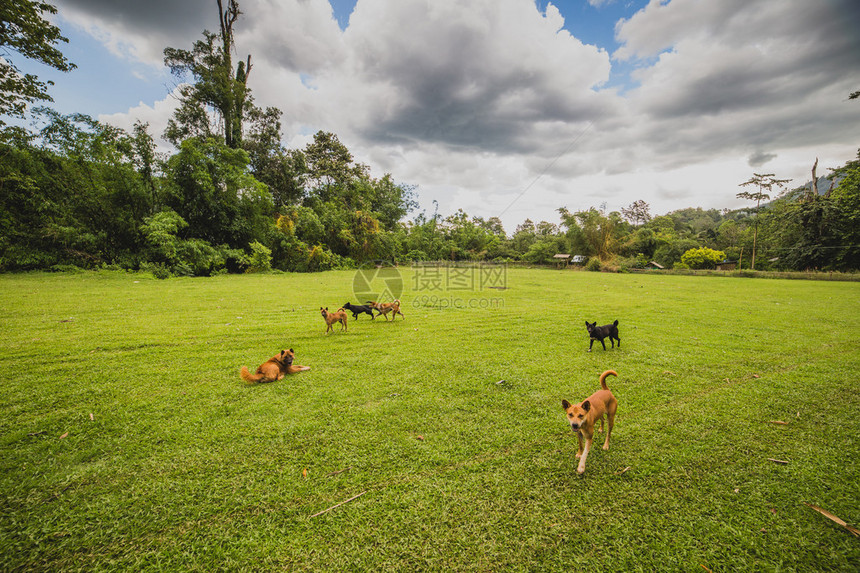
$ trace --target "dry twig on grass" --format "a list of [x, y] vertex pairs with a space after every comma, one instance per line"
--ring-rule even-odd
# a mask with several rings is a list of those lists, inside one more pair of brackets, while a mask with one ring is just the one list
[[339, 470], [334, 471], [327, 474], [326, 473], [326, 477], [330, 477], [348, 471], [352, 469], [352, 466], [349, 466], [349, 467]]
[[832, 521], [836, 523], [844, 528], [851, 533], [856, 537], [860, 537], [860, 530], [852, 526], [848, 525], [845, 521], [831, 513], [815, 505], [804, 502], [805, 505], [818, 512]]
[[362, 496], [368, 492], [365, 491], [352, 497], [346, 500], [308, 517], [313, 518], [319, 516], [328, 512], [336, 508], [354, 500]]

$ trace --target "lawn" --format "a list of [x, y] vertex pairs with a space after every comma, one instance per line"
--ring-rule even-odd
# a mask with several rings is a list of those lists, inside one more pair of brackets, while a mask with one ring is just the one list
[[[401, 269], [404, 319], [350, 319], [348, 331], [327, 334], [318, 308], [354, 302], [355, 272], [227, 276], [163, 280], [123, 272], [0, 275], [0, 361], [5, 377], [0, 430], [0, 570], [340, 570], [845, 571], [860, 570], [860, 539], [804, 504], [820, 506], [856, 526], [860, 519], [860, 283], [508, 269], [493, 285], [448, 269]], [[610, 451], [592, 450], [584, 476], [575, 472], [576, 437], [565, 423], [560, 400], [579, 401], [598, 388], [597, 376], [608, 368], [619, 373], [607, 381], [620, 402]], [[313, 369], [271, 384], [247, 385], [237, 375], [242, 364], [253, 369], [282, 348], [294, 348], [297, 362]], [[621, 348], [588, 350], [585, 319], [603, 324], [619, 319]]]

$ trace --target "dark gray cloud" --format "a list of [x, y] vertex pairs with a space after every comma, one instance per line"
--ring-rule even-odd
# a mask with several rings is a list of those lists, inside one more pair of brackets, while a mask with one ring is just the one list
[[150, 0], [142, 1], [120, 0], [58, 0], [57, 6], [63, 18], [83, 28], [104, 41], [111, 50], [130, 60], [135, 60], [155, 66], [162, 64], [164, 47], [189, 48], [200, 38], [204, 29], [216, 32], [219, 28], [218, 9], [215, 0]]
[[344, 39], [354, 58], [351, 73], [358, 84], [376, 86], [374, 101], [367, 101], [368, 121], [356, 127], [369, 143], [409, 145], [432, 143], [457, 149], [499, 153], [533, 152], [548, 142], [536, 140], [540, 127], [556, 123], [562, 132], [606, 113], [607, 100], [614, 96], [598, 96], [594, 87], [609, 77], [609, 56], [559, 30], [562, 22], [556, 11], [541, 14], [533, 4], [517, 0], [483, 1], [467, 4], [451, 2], [364, 3], [358, 3]]
[[771, 161], [777, 157], [777, 154], [762, 152], [764, 151], [757, 151], [748, 156], [747, 163], [752, 167], [757, 168]]
[[860, 74], [860, 35], [855, 31], [860, 23], [860, 2], [770, 3], [769, 10], [757, 9], [753, 4], [738, 12], [725, 11], [726, 22], [709, 23], [712, 28], [723, 32], [724, 36], [703, 35], [698, 43], [681, 38], [673, 54], [668, 54], [648, 73], [649, 79], [667, 78], [671, 81], [670, 85], [649, 83], [641, 90], [645, 100], [644, 110], [660, 119], [685, 116], [700, 117], [770, 107], [774, 109], [809, 97], [811, 93], [826, 90], [835, 83], [843, 81], [846, 71], [853, 70], [855, 76]]
[[152, 34], [179, 38], [188, 35], [190, 41], [196, 40], [200, 32], [204, 29], [217, 30], [219, 25], [217, 3], [213, 0], [57, 0], [56, 5], [62, 11], [71, 11], [118, 26], [141, 35]]
[[[384, 143], [403, 143], [423, 141], [447, 145], [457, 148], [507, 153], [535, 151], [535, 129], [539, 124], [556, 123], [566, 131], [567, 126], [582, 124], [606, 112], [598, 103], [566, 97], [551, 88], [551, 83], [544, 77], [536, 84], [525, 78], [502, 78], [474, 77], [461, 73], [422, 74], [417, 70], [412, 74], [399, 76], [404, 85], [396, 92], [400, 102], [398, 110], [365, 129], [364, 134], [370, 139]], [[518, 102], [513, 106], [507, 105], [512, 99]]]

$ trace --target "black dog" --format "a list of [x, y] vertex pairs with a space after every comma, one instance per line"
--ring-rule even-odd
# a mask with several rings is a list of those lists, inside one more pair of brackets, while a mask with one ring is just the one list
[[355, 320], [361, 313], [365, 313], [370, 315], [374, 320], [375, 317], [372, 311], [372, 307], [368, 305], [352, 305], [348, 302], [343, 305], [343, 308], [352, 312]]
[[585, 322], [588, 333], [590, 337], [589, 353], [592, 349], [593, 342], [596, 340], [600, 341], [603, 346], [604, 350], [606, 350], [604, 339], [608, 337], [611, 343], [613, 349], [615, 345], [615, 340], [617, 340], [620, 349], [620, 339], [618, 335], [618, 320], [615, 320], [613, 324], [606, 325], [598, 327], [596, 322], [593, 323]]

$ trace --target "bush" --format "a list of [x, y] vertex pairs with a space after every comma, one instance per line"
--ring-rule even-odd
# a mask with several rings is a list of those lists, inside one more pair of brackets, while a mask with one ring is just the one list
[[188, 226], [187, 222], [173, 210], [166, 210], [146, 218], [140, 228], [149, 247], [149, 260], [165, 262], [169, 264], [176, 260], [177, 256], [178, 232]]
[[84, 272], [84, 269], [72, 264], [55, 264], [48, 269], [52, 272], [71, 273], [79, 273]]
[[649, 261], [642, 253], [631, 257], [620, 257], [615, 259], [615, 262], [622, 272], [632, 269], [645, 269]]
[[[181, 276], [209, 276], [221, 272], [225, 265], [224, 247], [215, 248], [208, 242], [200, 238], [182, 239], [177, 234], [188, 226], [184, 219], [173, 211], [167, 210], [146, 218], [141, 228], [147, 242], [149, 263], [160, 265], [170, 274]], [[152, 271], [163, 276], [165, 270]], [[147, 269], [158, 268], [147, 264]]]
[[224, 268], [216, 270], [213, 274], [230, 273], [242, 273], [246, 271], [248, 267], [248, 257], [244, 251], [240, 249], [233, 249], [225, 245], [220, 245], [217, 249], [224, 262]]
[[266, 272], [272, 270], [272, 250], [257, 241], [253, 241], [249, 246], [252, 252], [247, 256], [248, 264], [248, 268], [246, 272]]
[[598, 257], [591, 257], [588, 261], [585, 266], [585, 270], [595, 272], [599, 272], [601, 269], [601, 263]]
[[[688, 249], [681, 257], [681, 264], [691, 269], [715, 269], [717, 264], [726, 258], [725, 252], [717, 251], [707, 247]], [[679, 264], [675, 264], [675, 268], [682, 268]]]
[[140, 270], [144, 272], [149, 272], [157, 279], [166, 279], [172, 276], [170, 271], [163, 263], [151, 263], [147, 262], [140, 265]]
[[413, 249], [408, 252], [405, 256], [405, 260], [410, 261], [414, 261], [418, 262], [425, 261], [430, 261], [429, 256], [423, 250], [417, 249]]
[[213, 247], [207, 242], [201, 239], [190, 239], [181, 241], [177, 245], [177, 257], [172, 269], [173, 273], [180, 276], [210, 276], [224, 267], [224, 260], [220, 252]]

